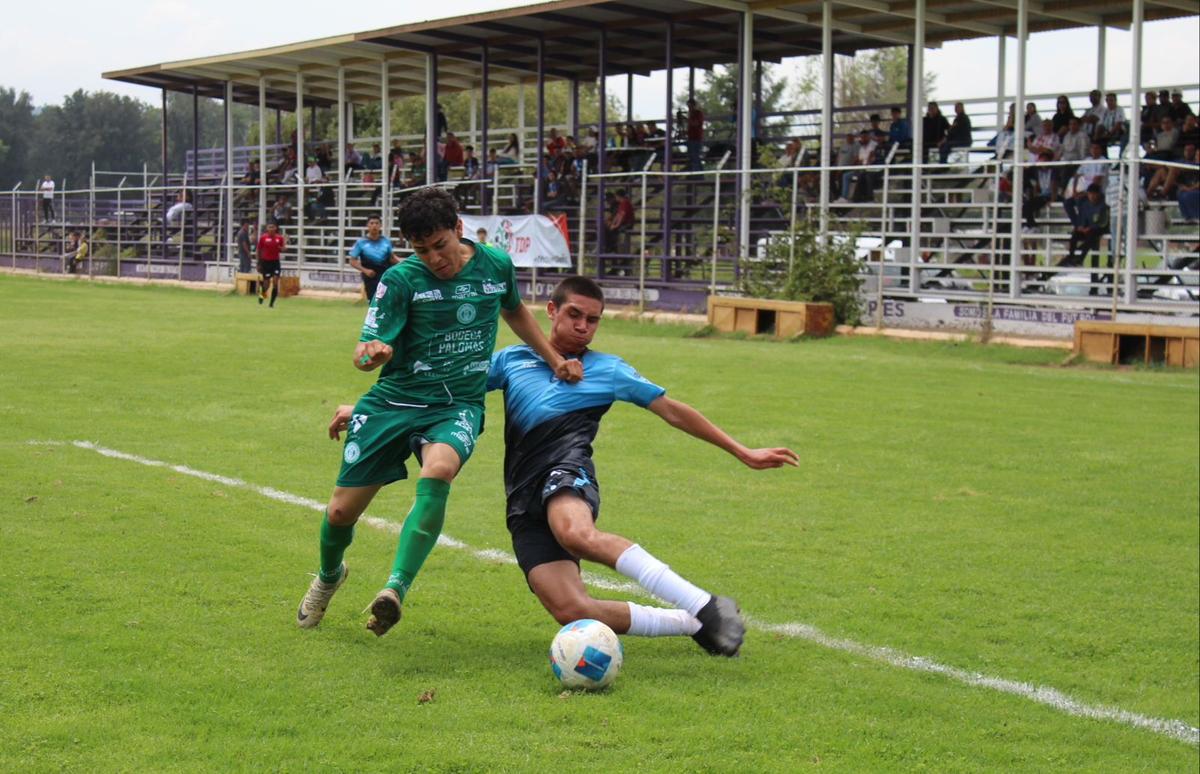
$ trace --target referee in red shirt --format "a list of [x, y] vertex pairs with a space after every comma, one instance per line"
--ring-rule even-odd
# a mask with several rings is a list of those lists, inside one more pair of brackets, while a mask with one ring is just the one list
[[270, 307], [274, 306], [278, 294], [279, 282], [281, 274], [281, 255], [286, 246], [286, 238], [279, 232], [277, 222], [271, 219], [267, 224], [266, 231], [261, 234], [257, 243], [258, 265], [258, 270], [261, 277], [259, 299], [259, 305], [266, 299], [268, 285], [271, 289], [270, 298]]

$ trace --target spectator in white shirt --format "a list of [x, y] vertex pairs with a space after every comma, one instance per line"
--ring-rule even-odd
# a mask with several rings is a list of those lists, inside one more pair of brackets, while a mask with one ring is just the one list
[[1087, 153], [1090, 142], [1079, 118], [1074, 117], [1069, 120], [1067, 133], [1062, 137], [1060, 159], [1064, 161], [1081, 161]]
[[1094, 136], [1097, 129], [1101, 124], [1107, 111], [1105, 106], [1102, 102], [1102, 93], [1098, 90], [1094, 90], [1089, 93], [1089, 99], [1092, 105], [1083, 113], [1083, 122], [1084, 128], [1089, 137]]
[[1106, 96], [1105, 114], [1093, 132], [1093, 138], [1109, 145], [1120, 145], [1123, 150], [1128, 138], [1128, 127], [1126, 117], [1122, 109], [1117, 104], [1117, 94], [1109, 92]]
[[1068, 197], [1072, 196], [1079, 198], [1085, 197], [1089, 186], [1096, 184], [1103, 190], [1109, 171], [1109, 163], [1104, 156], [1105, 146], [1099, 142], [1093, 142], [1090, 147], [1090, 158], [1078, 167], [1064, 195]]
[[309, 164], [305, 171], [305, 182], [308, 184], [317, 184], [327, 182], [323, 171], [315, 158], [309, 158]]
[[55, 184], [50, 175], [45, 175], [39, 186], [41, 197], [41, 209], [43, 220], [48, 222], [54, 220], [56, 216], [54, 209], [54, 196]]
[[1040, 130], [1028, 142], [1026, 147], [1032, 156], [1039, 157], [1040, 152], [1044, 150], [1050, 152], [1053, 159], [1057, 159], [1061, 148], [1061, 140], [1054, 131], [1052, 120], [1046, 119], [1041, 122]]

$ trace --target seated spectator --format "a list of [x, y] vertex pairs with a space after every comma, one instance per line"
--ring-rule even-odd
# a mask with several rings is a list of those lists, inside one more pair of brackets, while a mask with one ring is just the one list
[[280, 196], [273, 206], [270, 219], [274, 221], [281, 226], [290, 223], [292, 215], [292, 209], [289, 196]]
[[494, 176], [496, 170], [500, 163], [497, 151], [495, 148], [489, 148], [484, 167], [484, 175], [490, 179]]
[[72, 231], [70, 235], [70, 240], [68, 244], [67, 252], [64, 256], [67, 260], [66, 269], [67, 273], [72, 274], [76, 273], [80, 264], [87, 259], [89, 252], [89, 244], [87, 234], [79, 231]]
[[565, 189], [557, 173], [551, 171], [548, 176], [545, 187], [546, 193], [546, 199], [542, 209], [547, 210], [564, 209], [570, 206]]
[[445, 146], [442, 156], [447, 166], [462, 166], [464, 159], [464, 147], [453, 132], [447, 132], [445, 136]]
[[[871, 173], [866, 170], [855, 170], [842, 173], [841, 197], [837, 203], [846, 203], [852, 201], [866, 201], [873, 195]], [[854, 154], [851, 159], [851, 164], [855, 166], [867, 166], [873, 162], [876, 146], [869, 129], [862, 129], [854, 146]]]
[[1162, 117], [1169, 115], [1169, 105], [1159, 105], [1157, 95], [1154, 91], [1150, 90], [1145, 93], [1145, 103], [1141, 110], [1141, 129], [1140, 144], [1145, 146], [1152, 141], [1161, 124]]
[[835, 166], [840, 167], [850, 167], [854, 165], [857, 154], [857, 135], [853, 132], [849, 132], [845, 137], [843, 145], [838, 148], [836, 157]]
[[235, 200], [235, 205], [239, 205], [252, 200], [257, 195], [257, 187], [261, 182], [260, 165], [258, 160], [252, 160], [249, 164], [246, 173], [240, 178], [238, 182], [249, 187], [239, 192]]
[[1185, 149], [1185, 160], [1192, 165], [1189, 169], [1179, 170], [1175, 181], [1177, 188], [1176, 196], [1183, 219], [1187, 221], [1195, 221], [1200, 220], [1200, 155], [1195, 144], [1189, 144]]
[[876, 113], [869, 116], [869, 131], [872, 139], [879, 151], [885, 151], [888, 145], [889, 134], [881, 128], [882, 117]]
[[293, 178], [298, 168], [296, 150], [294, 145], [287, 147], [278, 164], [267, 173], [267, 178], [268, 182], [286, 183], [294, 182]]
[[305, 172], [305, 183], [314, 185], [327, 182], [327, 179], [316, 157], [311, 157], [308, 162]]
[[1065, 198], [1073, 197], [1082, 198], [1091, 186], [1098, 185], [1102, 191], [1111, 167], [1105, 157], [1105, 146], [1098, 142], [1093, 142], [1090, 146], [1090, 155], [1087, 161], [1079, 166], [1072, 177], [1064, 193]]
[[1175, 198], [1178, 190], [1184, 185], [1194, 181], [1196, 176], [1197, 152], [1197, 146], [1194, 142], [1184, 145], [1184, 156], [1181, 162], [1191, 165], [1191, 169], [1156, 165], [1156, 171], [1147, 186], [1147, 193], [1150, 199], [1170, 199]]
[[1106, 146], [1121, 145], [1122, 152], [1127, 141], [1128, 127], [1126, 118], [1122, 108], [1117, 105], [1117, 95], [1110, 91], [1105, 97], [1106, 104], [1104, 116], [1092, 132], [1093, 139], [1103, 142]]
[[329, 143], [322, 143], [317, 148], [315, 152], [315, 159], [320, 168], [323, 172], [332, 168], [334, 163], [333, 155]]
[[954, 121], [939, 148], [939, 159], [941, 163], [947, 163], [950, 155], [954, 149], [959, 148], [970, 147], [973, 142], [973, 132], [970, 119], [965, 110], [965, 105], [961, 102], [957, 102], [954, 107], [955, 111]]
[[1042, 119], [1037, 110], [1035, 103], [1028, 102], [1025, 108], [1024, 129], [1026, 141], [1037, 132], [1041, 125]]
[[1183, 122], [1183, 126], [1176, 148], [1180, 148], [1185, 146], [1190, 143], [1200, 147], [1200, 120], [1194, 115], [1188, 115]]
[[1068, 97], [1064, 95], [1060, 95], [1056, 101], [1056, 110], [1051, 119], [1054, 131], [1062, 137], [1069, 131], [1069, 121], [1076, 117], [1070, 105]]
[[930, 151], [941, 146], [942, 142], [947, 136], [950, 128], [950, 124], [940, 111], [938, 104], [934, 101], [930, 101], [927, 107], [927, 112], [923, 119], [923, 133], [924, 149], [922, 153], [922, 162], [929, 162]]
[[469, 145], [465, 147], [462, 163], [464, 171], [464, 177], [469, 180], [479, 179], [480, 175], [480, 164], [478, 159], [475, 155], [473, 146]]
[[1186, 122], [1187, 118], [1195, 115], [1191, 107], [1183, 101], [1182, 91], [1176, 90], [1169, 95], [1171, 100], [1168, 106], [1168, 112], [1178, 126]]
[[518, 164], [521, 157], [520, 141], [516, 133], [511, 133], [506, 144], [499, 154], [498, 159], [498, 164]]
[[1102, 102], [1103, 94], [1098, 90], [1092, 90], [1089, 94], [1090, 107], [1084, 113], [1082, 117], [1083, 127], [1089, 138], [1094, 137], [1096, 130], [1101, 124], [1104, 118], [1106, 111], [1106, 107]]
[[1003, 159], [1008, 157], [1013, 154], [1015, 141], [1014, 120], [1011, 112], [1005, 124], [1005, 125], [988, 143], [988, 147], [993, 147], [996, 159]]
[[1169, 115], [1165, 115], [1161, 120], [1159, 131], [1155, 134], [1154, 138], [1147, 147], [1146, 160], [1171, 160], [1176, 158], [1176, 147], [1180, 140], [1181, 132]]
[[1077, 117], [1072, 117], [1068, 124], [1068, 129], [1062, 137], [1060, 156], [1060, 160], [1067, 161], [1081, 161], [1087, 153], [1090, 146], [1090, 140], [1083, 129], [1081, 120]]
[[1046, 119], [1041, 122], [1040, 131], [1026, 143], [1026, 148], [1034, 157], [1039, 158], [1042, 151], [1048, 151], [1051, 155], [1052, 160], [1057, 159], [1061, 148], [1061, 140], [1054, 131], [1052, 120]]
[[354, 171], [364, 169], [364, 165], [362, 156], [351, 143], [347, 143], [345, 150], [345, 165], [344, 174], [349, 175]]
[[1090, 251], [1099, 249], [1100, 238], [1109, 230], [1109, 208], [1103, 197], [1100, 186], [1094, 184], [1086, 190], [1085, 196], [1080, 198], [1072, 197], [1063, 198], [1064, 209], [1072, 225], [1068, 255], [1059, 262], [1058, 266], [1081, 266]]
[[[1046, 148], [1041, 148], [1036, 151], [1036, 165], [1031, 176], [1036, 182], [1037, 194], [1047, 202], [1054, 202], [1057, 191], [1056, 168], [1049, 165], [1055, 160], [1053, 151]], [[1050, 120], [1045, 120], [1043, 124], [1050, 124]], [[1056, 137], [1051, 128], [1051, 135]]]
[[583, 149], [586, 155], [595, 154], [598, 143], [598, 131], [594, 128], [589, 128], [584, 136], [580, 138], [578, 146]]
[[363, 169], [373, 171], [380, 171], [383, 167], [383, 160], [381, 152], [381, 147], [379, 143], [374, 143], [370, 154], [364, 154], [363, 163]]
[[561, 153], [564, 149], [566, 144], [564, 138], [559, 135], [557, 128], [551, 127], [546, 142], [546, 149], [547, 153], [552, 154]]
[[176, 202], [165, 212], [165, 222], [169, 225], [184, 221], [186, 213], [192, 212], [194, 208], [192, 204], [188, 199], [186, 192], [181, 192], [177, 195]]
[[912, 139], [912, 128], [908, 121], [902, 117], [902, 109], [898, 106], [891, 107], [891, 120], [888, 133], [888, 139], [889, 149], [894, 146], [910, 147]]

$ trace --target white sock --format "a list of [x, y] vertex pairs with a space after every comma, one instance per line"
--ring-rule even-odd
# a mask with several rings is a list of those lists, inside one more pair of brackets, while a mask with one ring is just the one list
[[689, 636], [696, 633], [701, 626], [700, 622], [685, 610], [644, 606], [629, 602], [630, 620], [629, 635], [654, 637], [661, 636]]
[[615, 565], [617, 571], [634, 580], [649, 592], [673, 605], [685, 610], [694, 617], [711, 599], [711, 594], [695, 586], [671, 570], [669, 566], [652, 556], [638, 545], [634, 544], [623, 552], [618, 558]]

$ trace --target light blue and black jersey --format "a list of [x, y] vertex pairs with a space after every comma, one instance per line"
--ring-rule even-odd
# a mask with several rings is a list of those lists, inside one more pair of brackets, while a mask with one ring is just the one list
[[588, 350], [581, 357], [586, 378], [576, 384], [568, 384], [557, 379], [545, 361], [527, 345], [509, 346], [493, 355], [487, 383], [488, 390], [503, 389], [505, 398], [505, 485], [509, 495], [542, 478], [555, 468], [573, 469], [584, 468], [594, 480], [595, 473], [592, 461], [592, 443], [598, 431], [600, 418], [618, 400], [645, 407], [665, 393], [665, 389], [644, 378], [631, 366], [618, 356]]
[[350, 257], [358, 259], [366, 268], [374, 270], [381, 274], [390, 267], [393, 254], [393, 246], [389, 238], [382, 235], [378, 240], [371, 240], [365, 237], [359, 238], [350, 251]]

